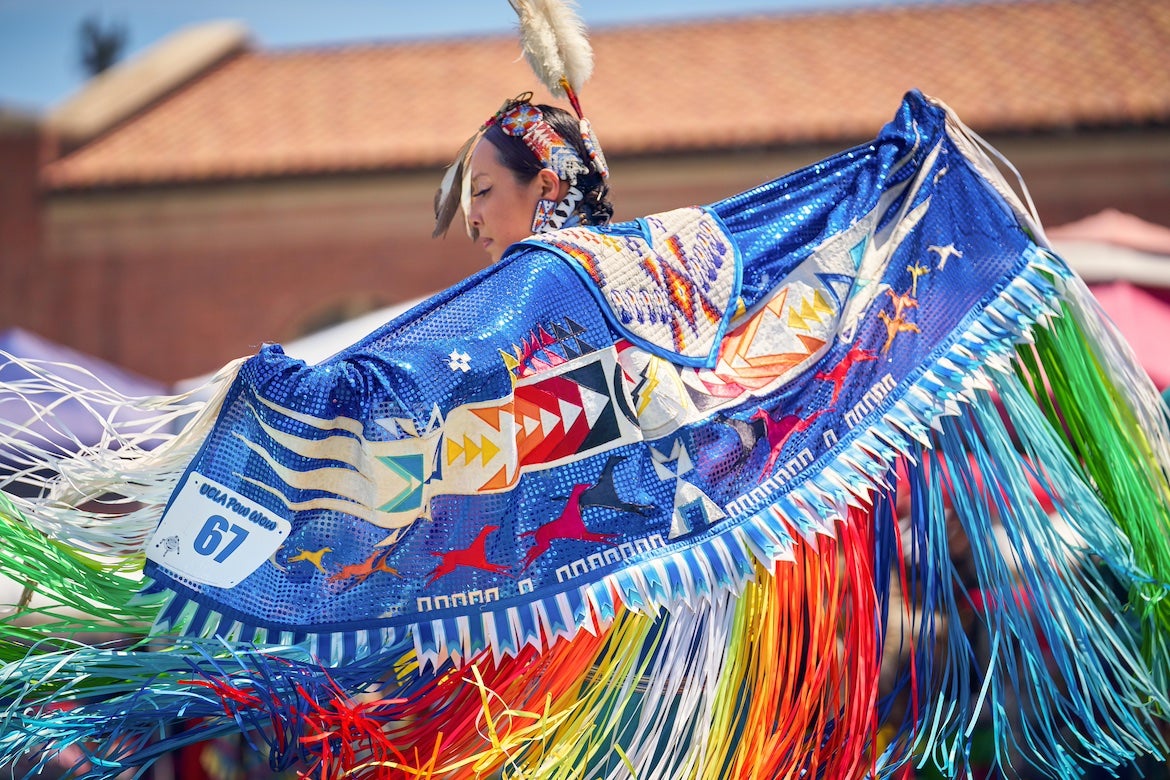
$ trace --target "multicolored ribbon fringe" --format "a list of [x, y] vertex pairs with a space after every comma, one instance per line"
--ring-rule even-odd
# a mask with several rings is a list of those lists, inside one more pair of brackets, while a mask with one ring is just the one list
[[[1078, 278], [1045, 245], [1042, 232], [968, 131], [946, 107], [913, 92], [877, 140], [725, 201], [603, 228], [569, 228], [519, 244], [499, 263], [313, 367], [269, 347], [225, 373], [218, 396], [201, 407], [170, 399], [121, 403], [187, 422], [175, 433], [53, 452], [8, 431], [2, 443], [23, 453], [0, 509], [8, 552], [0, 563], [28, 597], [0, 622], [0, 760], [106, 778], [214, 736], [242, 734], [272, 765], [323, 778], [443, 777], [830, 778], [905, 776], [920, 768], [956, 777], [984, 763], [1010, 776], [1079, 777], [1086, 769], [1164, 760], [1170, 614], [1170, 436], [1165, 405]], [[8, 384], [2, 397], [30, 401], [29, 385]], [[36, 371], [37, 388], [53, 388], [52, 370]], [[992, 738], [986, 756], [972, 748], [984, 732]]]

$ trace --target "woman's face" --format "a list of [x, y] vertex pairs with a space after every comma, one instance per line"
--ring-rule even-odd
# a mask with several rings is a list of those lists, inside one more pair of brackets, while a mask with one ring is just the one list
[[543, 171], [526, 184], [519, 183], [512, 171], [499, 162], [495, 146], [489, 141], [484, 140], [477, 145], [471, 157], [470, 166], [471, 203], [467, 217], [472, 230], [472, 237], [488, 254], [492, 262], [498, 261], [507, 247], [531, 235], [532, 220], [538, 200], [542, 197], [558, 200], [557, 193], [560, 182], [551, 171]]

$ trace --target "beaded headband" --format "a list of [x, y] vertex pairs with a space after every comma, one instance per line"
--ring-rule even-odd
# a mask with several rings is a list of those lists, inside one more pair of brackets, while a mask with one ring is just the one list
[[[520, 102], [519, 98], [507, 110], [493, 118], [504, 133], [513, 137], [520, 137], [542, 166], [551, 170], [562, 180], [575, 184], [579, 175], [587, 174], [590, 170], [577, 152], [544, 118], [541, 109], [527, 101]], [[531, 93], [526, 93], [523, 97], [531, 98]]]

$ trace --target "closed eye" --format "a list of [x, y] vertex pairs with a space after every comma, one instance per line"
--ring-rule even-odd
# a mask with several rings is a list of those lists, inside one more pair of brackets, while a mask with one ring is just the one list
[[488, 193], [492, 188], [489, 186], [473, 192], [472, 195], [473, 198], [477, 198], [482, 196]]

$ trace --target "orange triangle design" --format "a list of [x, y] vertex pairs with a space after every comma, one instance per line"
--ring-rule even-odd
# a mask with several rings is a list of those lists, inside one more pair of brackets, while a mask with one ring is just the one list
[[502, 467], [495, 475], [481, 486], [479, 490], [501, 490], [509, 487], [513, 482], [507, 478], [506, 467]]
[[812, 353], [821, 348], [826, 343], [825, 340], [806, 334], [797, 334], [799, 339], [804, 343], [809, 352]]
[[500, 431], [500, 419], [501, 407], [493, 407], [470, 410], [473, 414], [483, 420], [495, 430]]

